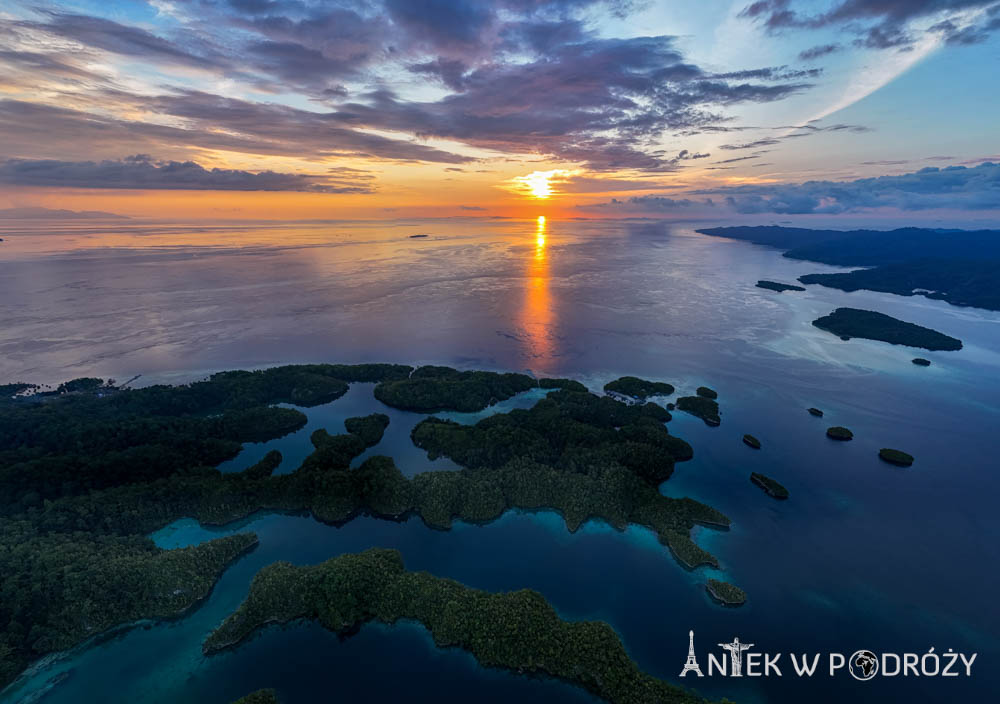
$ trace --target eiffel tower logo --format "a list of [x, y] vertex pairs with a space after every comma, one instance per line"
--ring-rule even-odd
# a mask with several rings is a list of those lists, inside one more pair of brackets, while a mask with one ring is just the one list
[[699, 678], [704, 676], [696, 659], [693, 642], [694, 634], [692, 629], [689, 633], [689, 650], [686, 662], [680, 675], [680, 677], [684, 677], [689, 672], [694, 672]]

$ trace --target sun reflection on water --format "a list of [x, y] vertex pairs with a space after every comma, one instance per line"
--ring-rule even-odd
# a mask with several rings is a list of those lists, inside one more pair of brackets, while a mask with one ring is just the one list
[[536, 360], [538, 369], [543, 370], [550, 366], [554, 351], [554, 346], [551, 329], [554, 322], [553, 302], [549, 286], [549, 269], [547, 255], [547, 221], [545, 216], [538, 216], [536, 222], [534, 255], [527, 260], [525, 301], [521, 313], [520, 325], [523, 331], [528, 356]]

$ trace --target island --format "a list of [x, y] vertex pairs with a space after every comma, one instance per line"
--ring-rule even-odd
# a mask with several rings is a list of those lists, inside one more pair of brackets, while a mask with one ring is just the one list
[[922, 348], [934, 351], [954, 351], [962, 349], [962, 341], [931, 329], [906, 322], [878, 312], [851, 308], [838, 308], [832, 313], [812, 322], [815, 327], [837, 335], [846, 340], [854, 337], [887, 342], [891, 344]]
[[420, 238], [427, 238], [429, 234], [414, 234], [409, 236], [409, 238], [413, 239]]
[[696, 389], [696, 395], [705, 398], [714, 400], [718, 398], [718, 393], [714, 390], [708, 387], [701, 386]]
[[775, 480], [757, 472], [753, 472], [750, 476], [751, 481], [765, 491], [770, 496], [774, 498], [783, 500], [789, 498], [789, 492], [785, 487]]
[[715, 579], [710, 578], [706, 585], [706, 590], [711, 597], [716, 601], [726, 606], [740, 606], [744, 604], [746, 600], [746, 593], [741, 589], [730, 583]]
[[883, 448], [879, 450], [879, 457], [884, 461], [899, 466], [908, 467], [912, 465], [914, 461], [914, 457], [908, 453], [889, 448]]
[[761, 442], [754, 436], [749, 434], [745, 434], [742, 439], [743, 443], [755, 449], [761, 449]]
[[931, 366], [931, 361], [924, 358], [915, 358], [911, 360], [914, 365], [920, 366], [927, 367]]
[[[158, 549], [147, 535], [188, 516], [205, 525], [226, 525], [260, 511], [307, 512], [317, 519], [337, 526], [364, 515], [394, 521], [416, 517], [432, 529], [448, 530], [454, 520], [485, 523], [512, 509], [557, 511], [571, 532], [590, 519], [601, 519], [621, 531], [634, 524], [651, 529], [683, 568], [719, 563], [690, 538], [695, 525], [728, 528], [729, 519], [713, 508], [687, 498], [674, 499], [661, 494], [658, 485], [672, 474], [674, 464], [693, 457], [691, 445], [667, 431], [668, 410], [651, 402], [627, 404], [561, 382], [531, 408], [493, 415], [472, 426], [430, 417], [415, 426], [412, 439], [431, 454], [449, 456], [464, 468], [405, 476], [389, 457], [374, 455], [352, 469], [353, 460], [380, 443], [390, 418], [380, 413], [344, 420], [345, 433], [312, 432], [313, 451], [294, 472], [274, 475], [282, 456], [274, 450], [243, 471], [223, 473], [213, 467], [238, 455], [245, 443], [269, 440], [301, 428], [307, 420], [300, 410], [274, 404], [314, 405], [341, 396], [352, 383], [392, 384], [412, 378], [412, 366], [372, 365], [302, 365], [253, 371], [223, 372], [193, 384], [128, 389], [100, 379], [79, 378], [49, 390], [29, 384], [6, 385], [0, 403], [0, 573], [9, 589], [0, 606], [0, 687], [46, 654], [68, 649], [104, 631], [146, 619], [173, 618], [205, 597], [225, 567], [257, 544], [253, 534], [240, 534], [177, 550]], [[499, 391], [524, 383], [494, 372], [448, 373], [434, 400], [447, 408], [475, 399], [481, 384]]]
[[698, 395], [678, 398], [676, 404], [677, 409], [685, 412], [700, 418], [709, 426], [717, 426], [721, 424], [719, 405], [715, 400]]
[[766, 280], [758, 280], [756, 287], [765, 289], [781, 293], [787, 291], [805, 291], [805, 287]]
[[816, 417], [824, 417], [824, 412], [816, 407], [812, 407], [807, 409], [810, 414]]
[[540, 593], [530, 590], [493, 594], [423, 572], [407, 571], [399, 551], [373, 548], [357, 554], [340, 555], [316, 566], [296, 566], [282, 561], [263, 568], [253, 579], [246, 601], [207, 638], [202, 647], [207, 656], [238, 645], [262, 627], [305, 619], [315, 620], [333, 632], [346, 634], [373, 620], [389, 624], [405, 619], [423, 624], [438, 647], [458, 647], [472, 654], [482, 666], [507, 669], [526, 674], [557, 678], [583, 688], [603, 700], [614, 704], [705, 703], [700, 696], [642, 672], [629, 657], [616, 632], [605, 622], [573, 622], [562, 620]]
[[959, 306], [973, 306], [991, 310], [1000, 310], [1000, 230], [960, 230], [905, 228], [887, 231], [867, 230], [841, 231], [770, 226], [744, 227], [700, 228], [700, 234], [730, 238], [783, 249], [785, 257], [840, 266], [870, 267], [845, 273], [809, 274], [799, 277], [799, 283], [820, 285], [851, 291], [864, 289], [906, 296], [921, 295]]
[[404, 410], [428, 413], [450, 410], [465, 412], [474, 412], [538, 386], [538, 381], [527, 375], [516, 373], [501, 373], [481, 371], [462, 371], [442, 366], [423, 366], [413, 371], [407, 378], [383, 380], [374, 388], [375, 397], [387, 405]]
[[853, 439], [853, 432], [844, 427], [838, 426], [834, 426], [827, 429], [826, 434], [829, 438], [840, 441], [848, 441]]
[[670, 383], [650, 381], [631, 376], [625, 376], [605, 384], [604, 391], [610, 393], [614, 393], [639, 400], [644, 400], [651, 396], [668, 396], [674, 393], [674, 388]]

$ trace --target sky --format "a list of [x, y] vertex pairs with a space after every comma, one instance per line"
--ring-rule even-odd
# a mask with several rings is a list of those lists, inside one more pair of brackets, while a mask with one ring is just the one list
[[0, 10], [0, 209], [44, 208], [111, 212], [132, 217], [203, 219], [368, 219], [410, 217], [649, 217], [806, 223], [864, 219], [890, 223], [1000, 224], [1000, 0], [416, 0], [181, 0], [48, 2], [7, 0]]

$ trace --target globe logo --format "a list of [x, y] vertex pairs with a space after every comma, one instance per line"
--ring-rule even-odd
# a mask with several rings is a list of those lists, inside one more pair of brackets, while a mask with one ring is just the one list
[[877, 656], [872, 652], [868, 650], [859, 650], [852, 655], [849, 662], [849, 669], [851, 674], [855, 679], [863, 681], [870, 680], [877, 674], [879, 665]]

